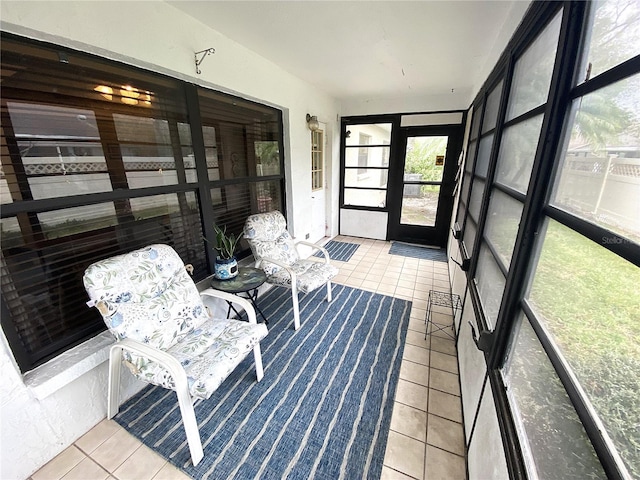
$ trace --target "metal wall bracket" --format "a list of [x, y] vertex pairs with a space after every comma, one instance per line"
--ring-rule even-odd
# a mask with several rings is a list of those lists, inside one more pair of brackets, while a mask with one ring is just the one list
[[[197, 52], [194, 55], [195, 59], [196, 73], [201, 75], [201, 71], [199, 67], [200, 66], [207, 55], [215, 53], [215, 49], [213, 48], [210, 48]], [[201, 55], [201, 57], [200, 58], [197, 56]]]

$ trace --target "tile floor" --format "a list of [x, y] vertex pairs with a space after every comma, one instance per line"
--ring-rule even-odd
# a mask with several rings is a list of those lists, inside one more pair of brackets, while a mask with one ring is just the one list
[[[424, 321], [429, 290], [450, 291], [447, 265], [443, 263], [389, 255], [390, 242], [339, 236], [335, 240], [361, 244], [349, 262], [335, 262], [341, 272], [334, 280], [338, 283], [405, 299], [412, 300], [412, 308], [382, 475], [383, 480], [422, 479], [466, 479], [464, 435], [456, 350], [455, 343], [442, 332], [436, 332], [425, 339], [426, 328]], [[188, 477], [128, 433], [115, 422], [105, 419], [58, 456], [31, 476], [31, 480], [187, 480]], [[452, 314], [437, 306], [433, 319], [437, 323], [451, 326]]]

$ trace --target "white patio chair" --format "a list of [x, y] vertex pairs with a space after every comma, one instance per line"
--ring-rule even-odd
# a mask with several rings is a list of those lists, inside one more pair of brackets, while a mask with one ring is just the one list
[[[107, 326], [118, 341], [110, 350], [108, 397], [108, 418], [114, 417], [119, 411], [119, 386], [121, 363], [125, 364], [134, 376], [142, 381], [176, 391], [193, 464], [197, 465], [204, 455], [193, 406], [195, 398], [208, 399], [243, 359], [253, 351], [258, 382], [264, 377], [259, 343], [267, 334], [266, 325], [257, 323], [254, 309], [248, 300], [226, 293], [209, 289], [199, 293], [178, 254], [170, 246], [158, 244], [94, 263], [86, 269], [83, 281], [90, 298], [89, 306], [94, 305], [100, 311]], [[248, 322], [224, 319], [211, 319], [200, 295], [221, 298], [238, 304], [247, 311]]]
[[[283, 286], [291, 289], [294, 315], [294, 327], [296, 331], [300, 326], [300, 318], [298, 296], [298, 291], [308, 293], [324, 285], [327, 289], [327, 301], [331, 302], [332, 298], [331, 287], [331, 279], [338, 274], [338, 269], [330, 264], [328, 252], [323, 248], [310, 242], [300, 241], [294, 242], [286, 228], [286, 221], [283, 215], [279, 211], [250, 215], [245, 222], [244, 231], [244, 237], [248, 242], [252, 251], [257, 267], [263, 269], [267, 276], [267, 283], [274, 285]], [[299, 244], [306, 245], [322, 252], [324, 256], [324, 263], [301, 258], [296, 247]]]

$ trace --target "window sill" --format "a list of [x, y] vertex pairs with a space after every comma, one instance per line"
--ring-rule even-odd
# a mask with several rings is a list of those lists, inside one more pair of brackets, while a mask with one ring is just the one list
[[37, 399], [42, 400], [49, 396], [107, 360], [109, 355], [109, 347], [115, 343], [115, 339], [109, 331], [105, 331], [93, 338], [67, 351], [48, 362], [25, 374], [23, 380], [26, 386], [30, 389]]

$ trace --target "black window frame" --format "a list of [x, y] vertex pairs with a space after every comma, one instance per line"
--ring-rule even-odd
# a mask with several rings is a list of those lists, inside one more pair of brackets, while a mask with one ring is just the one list
[[[125, 170], [120, 170], [121, 183], [112, 183], [112, 190], [39, 199], [25, 198], [1, 205], [0, 218], [5, 219], [20, 215], [33, 216], [43, 212], [80, 206], [90, 206], [108, 202], [121, 202], [159, 195], [191, 196], [198, 216], [198, 232], [191, 232], [189, 244], [180, 253], [186, 263], [195, 263], [194, 281], [202, 280], [214, 272], [215, 255], [211, 245], [215, 244], [214, 223], [229, 220], [216, 215], [212, 204], [211, 189], [217, 188], [242, 187], [251, 200], [250, 205], [244, 204], [243, 218], [233, 218], [233, 233], [240, 234], [247, 213], [257, 213], [261, 207], [286, 212], [284, 154], [284, 134], [283, 115], [280, 109], [225, 93], [219, 92], [162, 74], [50, 43], [38, 41], [2, 32], [2, 47], [10, 43], [25, 51], [37, 51], [48, 59], [59, 59], [62, 68], [70, 61], [82, 65], [89, 64], [103, 68], [106, 77], [128, 74], [133, 78], [148, 78], [174, 85], [184, 100], [176, 100], [185, 113], [180, 120], [189, 124], [193, 156], [195, 160], [196, 180], [189, 182], [186, 177], [180, 142], [176, 144], [177, 130], [171, 131], [177, 181], [166, 185], [131, 187], [126, 184]], [[278, 173], [261, 176], [256, 171], [237, 178], [209, 179], [202, 124], [201, 108], [204, 104], [200, 97], [203, 93], [232, 108], [243, 108], [263, 114], [247, 115], [247, 122], [256, 131], [263, 117], [269, 124], [264, 140], [277, 143]], [[26, 347], [11, 318], [11, 311], [4, 291], [0, 301], [2, 327], [17, 364], [22, 372], [26, 372], [42, 364], [71, 348], [93, 337], [106, 329], [98, 313], [83, 304], [87, 299], [82, 285], [79, 281], [74, 296], [77, 309], [84, 309], [85, 318], [93, 318], [93, 326], [61, 343], [33, 351]], [[53, 93], [39, 94], [37, 90], [23, 90], [21, 85], [14, 89], [16, 94], [7, 99], [8, 90], [3, 89], [3, 164], [12, 165], [12, 157], [21, 166], [22, 161], [11, 126], [6, 102], [14, 100], [40, 102], [52, 105], [66, 105], [78, 108], [87, 107], [78, 100]], [[76, 270], [82, 270], [95, 261], [158, 241], [171, 244], [171, 238], [158, 237], [150, 232], [148, 238], [141, 239], [131, 235], [125, 245], [113, 241], [114, 246], [108, 252], [99, 250], [71, 260], [76, 263]], [[276, 190], [270, 203], [260, 203], [252, 197], [262, 185]], [[241, 259], [251, 254], [247, 243], [242, 243], [237, 256]], [[128, 114], [127, 106], [114, 102], [108, 107]], [[251, 134], [246, 134], [247, 139], [246, 158], [255, 154], [251, 150]], [[220, 122], [228, 121], [228, 112], [220, 111]], [[162, 117], [147, 116], [151, 118], [168, 118], [172, 112], [164, 112]], [[115, 147], [111, 139], [102, 149]], [[3, 260], [3, 276], [9, 272]], [[115, 222], [121, 218], [116, 213]]]

